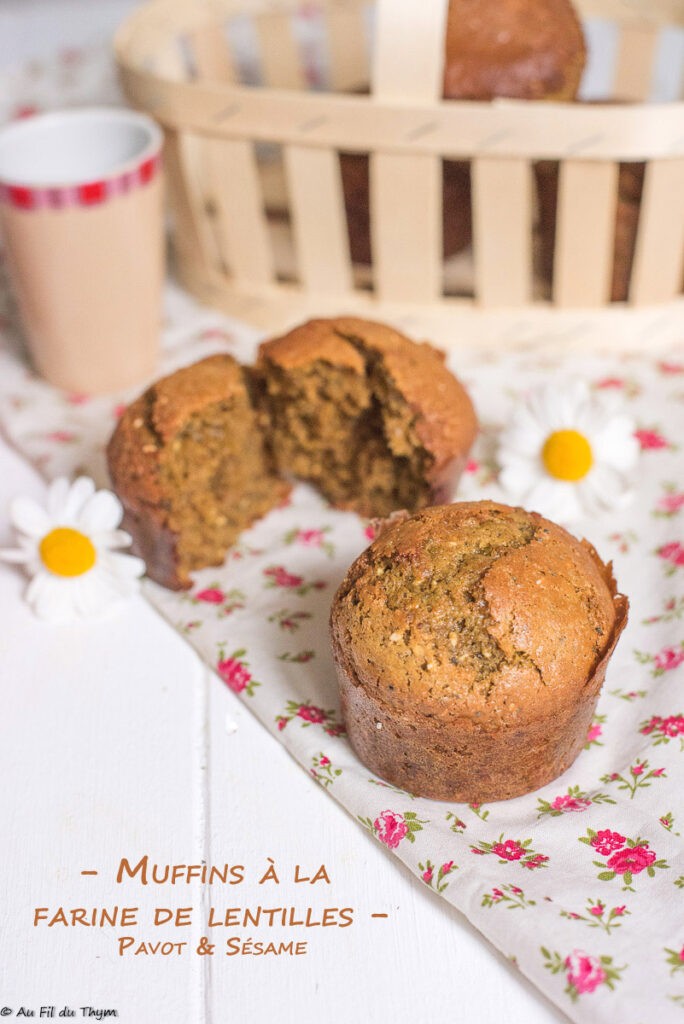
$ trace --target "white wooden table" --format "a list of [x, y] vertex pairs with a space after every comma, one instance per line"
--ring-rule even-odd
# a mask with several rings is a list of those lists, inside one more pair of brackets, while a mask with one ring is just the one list
[[[3, 782], [0, 792], [1, 852], [0, 1013], [54, 1007], [54, 1018], [67, 1005], [83, 1020], [82, 1007], [114, 1009], [126, 1024], [263, 1024], [341, 1024], [346, 1021], [453, 1022], [551, 1024], [565, 1019], [471, 928], [460, 915], [409, 875], [295, 764], [216, 678], [206, 672], [191, 649], [140, 598], [110, 622], [56, 628], [40, 625], [20, 599], [26, 581], [11, 568], [0, 566], [0, 760]], [[213, 957], [194, 956], [209, 906], [249, 906], [355, 907], [355, 926], [292, 932], [288, 937], [308, 940], [308, 954], [296, 957], [224, 956], [225, 928]], [[0, 64], [105, 37], [134, 0], [4, 0], [0, 8]], [[138, 918], [146, 921], [155, 907], [194, 906], [197, 924], [170, 932], [141, 925], [131, 933], [144, 940], [186, 941], [192, 955], [118, 955], [119, 928], [32, 926], [35, 907], [139, 907]], [[121, 857], [137, 862], [145, 854], [158, 863], [244, 864], [249, 877], [240, 887], [117, 885], [115, 875]], [[45, 484], [0, 438], [0, 547], [11, 543], [6, 504], [17, 492], [42, 497]], [[295, 865], [314, 870], [325, 862], [331, 884], [301, 885], [291, 880]], [[266, 867], [272, 857], [282, 883], [266, 897], [256, 881]], [[388, 912], [388, 920], [370, 918], [372, 911]]]

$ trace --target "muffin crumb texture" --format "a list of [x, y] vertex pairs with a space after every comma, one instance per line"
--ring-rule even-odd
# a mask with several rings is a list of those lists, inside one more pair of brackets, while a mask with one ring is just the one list
[[456, 801], [481, 802], [507, 798], [538, 788], [569, 767], [584, 743], [609, 657], [626, 620], [627, 600], [617, 593], [609, 566], [604, 566], [591, 546], [537, 515], [488, 501], [427, 508], [410, 518], [392, 523], [351, 567], [333, 602], [332, 638], [346, 724], [352, 744], [362, 760], [383, 778], [418, 795]]
[[274, 454], [281, 471], [313, 483], [335, 507], [350, 508], [366, 516], [386, 516], [399, 507], [412, 511], [445, 498], [459, 477], [477, 429], [474, 411], [466, 392], [445, 366], [441, 353], [426, 344], [417, 344], [387, 326], [353, 318], [311, 321], [284, 336], [262, 344], [256, 371], [261, 374]]

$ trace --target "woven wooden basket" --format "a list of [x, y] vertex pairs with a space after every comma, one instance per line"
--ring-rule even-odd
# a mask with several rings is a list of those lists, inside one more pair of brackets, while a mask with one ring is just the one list
[[[636, 306], [672, 301], [682, 290], [684, 239], [684, 103], [562, 104], [505, 100], [489, 103], [441, 101], [446, 0], [319, 0], [303, 14], [294, 0], [152, 0], [121, 26], [115, 52], [128, 101], [155, 117], [166, 131], [166, 162], [175, 231], [179, 277], [201, 300], [268, 326], [294, 310], [377, 312], [383, 307], [445, 308], [463, 302], [498, 308], [545, 302], [564, 307], [605, 307], [610, 298], [620, 163], [646, 162], [629, 288], [629, 303]], [[583, 0], [581, 13], [609, 19], [617, 26], [617, 52], [609, 96], [641, 102], [649, 95], [662, 28], [684, 24], [684, 12], [678, 0], [624, 3], [620, 0]], [[370, 153], [370, 215], [373, 266], [356, 267], [351, 264], [339, 153]], [[442, 253], [442, 161], [470, 162], [473, 251], [445, 265]], [[536, 161], [557, 161], [559, 168], [552, 284], [543, 298], [534, 275], [536, 204], [533, 170]], [[318, 39], [305, 35], [315, 23]]]

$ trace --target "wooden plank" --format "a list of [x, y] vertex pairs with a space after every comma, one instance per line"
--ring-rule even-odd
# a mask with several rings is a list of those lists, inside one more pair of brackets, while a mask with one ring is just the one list
[[554, 267], [553, 297], [557, 305], [565, 307], [600, 305], [610, 300], [619, 167], [610, 161], [594, 162], [568, 160], [561, 162]]
[[[442, 201], [441, 160], [434, 156], [390, 153], [371, 145], [370, 172], [371, 232], [375, 288], [379, 298], [389, 301], [429, 302], [442, 294]], [[417, 0], [378, 0], [372, 75], [374, 97], [382, 100], [435, 101], [441, 95], [447, 0], [434, 0], [429, 6]]]
[[254, 21], [258, 40], [263, 82], [267, 87], [291, 90], [302, 90], [306, 88], [306, 79], [295, 38], [292, 29], [292, 17], [288, 14], [273, 13], [257, 17]]
[[612, 95], [622, 101], [639, 101], [649, 99], [654, 71], [654, 62], [658, 33], [658, 26], [647, 23], [621, 24], [619, 28], [618, 49]]
[[179, 132], [166, 130], [165, 134], [164, 155], [164, 164], [167, 194], [174, 224], [174, 246], [181, 260], [188, 260], [206, 268], [211, 261], [210, 256], [211, 249], [207, 245], [207, 239], [201, 235], [198, 220], [198, 213], [202, 201], [199, 189], [195, 183], [188, 178], [188, 139]]
[[370, 68], [363, 8], [359, 3], [343, 7], [333, 8], [326, 13], [330, 89], [340, 92], [358, 90], [368, 86], [370, 81]]
[[433, 157], [382, 153], [374, 153], [370, 159], [370, 197], [371, 231], [375, 288], [379, 297], [385, 301], [430, 302], [442, 294], [442, 190], [441, 161]]
[[669, 160], [651, 161], [646, 168], [629, 301], [637, 305], [666, 301], [681, 293], [684, 271], [684, 158]]
[[232, 53], [222, 25], [200, 28], [190, 35], [189, 39], [198, 78], [231, 84], [239, 81]]
[[491, 104], [463, 101], [455, 103], [431, 101], [409, 102], [343, 95], [223, 86], [212, 82], [179, 83], [165, 82], [137, 69], [125, 68], [122, 73], [127, 94], [134, 105], [151, 111], [161, 123], [222, 137], [250, 137], [257, 141], [318, 145], [365, 153], [375, 148], [402, 153], [424, 153], [451, 159], [469, 159], [473, 156], [495, 156], [561, 160], [573, 154], [588, 159], [633, 161], [684, 154], [683, 103], [610, 105], [535, 103], [502, 99]]
[[346, 293], [352, 289], [352, 274], [339, 161], [336, 151], [326, 149], [291, 146], [285, 148], [285, 164], [287, 171], [294, 237], [300, 279], [306, 288], [325, 293]]
[[532, 286], [532, 192], [531, 169], [528, 161], [517, 159], [480, 158], [472, 162], [471, 171], [473, 210], [473, 249], [475, 269], [475, 292], [478, 302], [485, 306], [516, 306], [530, 302]]
[[229, 270], [236, 280], [253, 285], [271, 284], [274, 277], [273, 260], [253, 144], [244, 140], [207, 140], [203, 141], [207, 166], [207, 199], [213, 215], [222, 268]]
[[378, 0], [377, 7], [372, 80], [374, 95], [389, 98], [401, 98], [415, 101], [435, 100], [441, 96], [444, 64], [444, 42], [448, 0], [430, 0], [429, 4], [421, 0]]

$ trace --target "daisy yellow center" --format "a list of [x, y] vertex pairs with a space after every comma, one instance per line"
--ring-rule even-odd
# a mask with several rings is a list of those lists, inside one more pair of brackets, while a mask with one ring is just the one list
[[39, 546], [39, 551], [42, 562], [49, 571], [56, 575], [64, 577], [74, 577], [82, 575], [92, 569], [96, 561], [96, 550], [90, 539], [82, 533], [74, 529], [66, 527], [60, 527], [54, 529], [43, 537]]
[[574, 482], [579, 480], [586, 476], [593, 464], [593, 456], [590, 443], [584, 435], [574, 429], [566, 429], [553, 432], [547, 438], [543, 446], [541, 454], [542, 461], [549, 475], [560, 480]]

